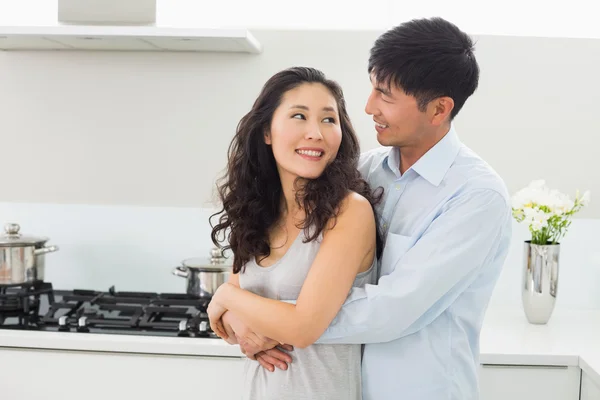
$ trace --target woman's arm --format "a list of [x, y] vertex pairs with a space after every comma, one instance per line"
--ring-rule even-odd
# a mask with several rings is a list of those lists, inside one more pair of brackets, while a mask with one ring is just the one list
[[[228, 344], [232, 345], [239, 344], [234, 330], [231, 325], [231, 324], [223, 322], [223, 327], [225, 331], [226, 335], [220, 337], [228, 343]], [[239, 279], [239, 274], [235, 274], [231, 273], [228, 280], [228, 283], [236, 287], [240, 288]]]
[[360, 195], [353, 193], [345, 199], [335, 224], [332, 228], [324, 232], [321, 246], [307, 276], [295, 305], [261, 297], [231, 284], [222, 285], [211, 301], [216, 303], [215, 307], [230, 310], [253, 331], [282, 343], [290, 344], [296, 347], [304, 348], [315, 342], [323, 333], [334, 318], [347, 297], [353, 282], [362, 265], [368, 262], [370, 264], [375, 253], [375, 219], [370, 203]]

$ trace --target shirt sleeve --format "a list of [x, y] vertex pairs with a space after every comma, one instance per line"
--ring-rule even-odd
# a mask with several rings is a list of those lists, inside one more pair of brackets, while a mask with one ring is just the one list
[[483, 272], [503, 263], [507, 250], [504, 245], [502, 254], [498, 255], [498, 248], [510, 238], [511, 209], [505, 197], [496, 191], [489, 189], [475, 189], [456, 196], [447, 203], [425, 232], [407, 252], [392, 266], [390, 274], [380, 278], [377, 285], [367, 285], [363, 288], [353, 288], [343, 306], [326, 331], [316, 343], [376, 343], [387, 342], [417, 331], [430, 323], [449, 307], [458, 296]]

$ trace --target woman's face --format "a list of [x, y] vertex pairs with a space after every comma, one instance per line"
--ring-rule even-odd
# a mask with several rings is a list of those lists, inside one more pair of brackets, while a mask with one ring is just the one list
[[305, 83], [285, 93], [279, 106], [275, 111], [272, 119], [270, 132], [265, 135], [265, 143], [271, 145], [281, 180], [293, 179], [300, 177], [308, 179], [316, 179], [322, 174], [328, 164], [335, 159], [342, 140], [342, 132], [338, 112], [337, 102], [331, 93], [324, 85], [317, 83]]

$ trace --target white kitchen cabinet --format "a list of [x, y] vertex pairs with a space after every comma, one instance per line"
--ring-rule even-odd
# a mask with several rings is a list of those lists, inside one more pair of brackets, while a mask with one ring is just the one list
[[580, 400], [600, 400], [600, 386], [590, 379], [590, 377], [584, 372], [582, 372], [581, 387], [581, 395]]
[[487, 364], [480, 367], [480, 400], [529, 400], [533, 399], [556, 400], [579, 400], [580, 386], [580, 371], [579, 367], [555, 366], [530, 366], [508, 365], [491, 365]]
[[72, 400], [140, 399], [149, 400], [182, 399], [203, 399], [236, 400], [241, 398], [241, 381], [243, 362], [241, 358], [227, 357], [177, 356], [121, 353], [0, 348], [0, 376], [1, 398], [15, 400], [32, 400], [49, 399]]

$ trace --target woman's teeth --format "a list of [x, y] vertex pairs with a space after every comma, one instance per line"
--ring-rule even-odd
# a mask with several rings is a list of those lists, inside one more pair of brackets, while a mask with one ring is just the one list
[[377, 123], [375, 123], [376, 125], [377, 126], [383, 129], [384, 129], [388, 127], [388, 125], [381, 124]]
[[300, 154], [314, 157], [318, 157], [322, 156], [323, 152], [319, 151], [309, 150], [296, 150], [297, 153]]

